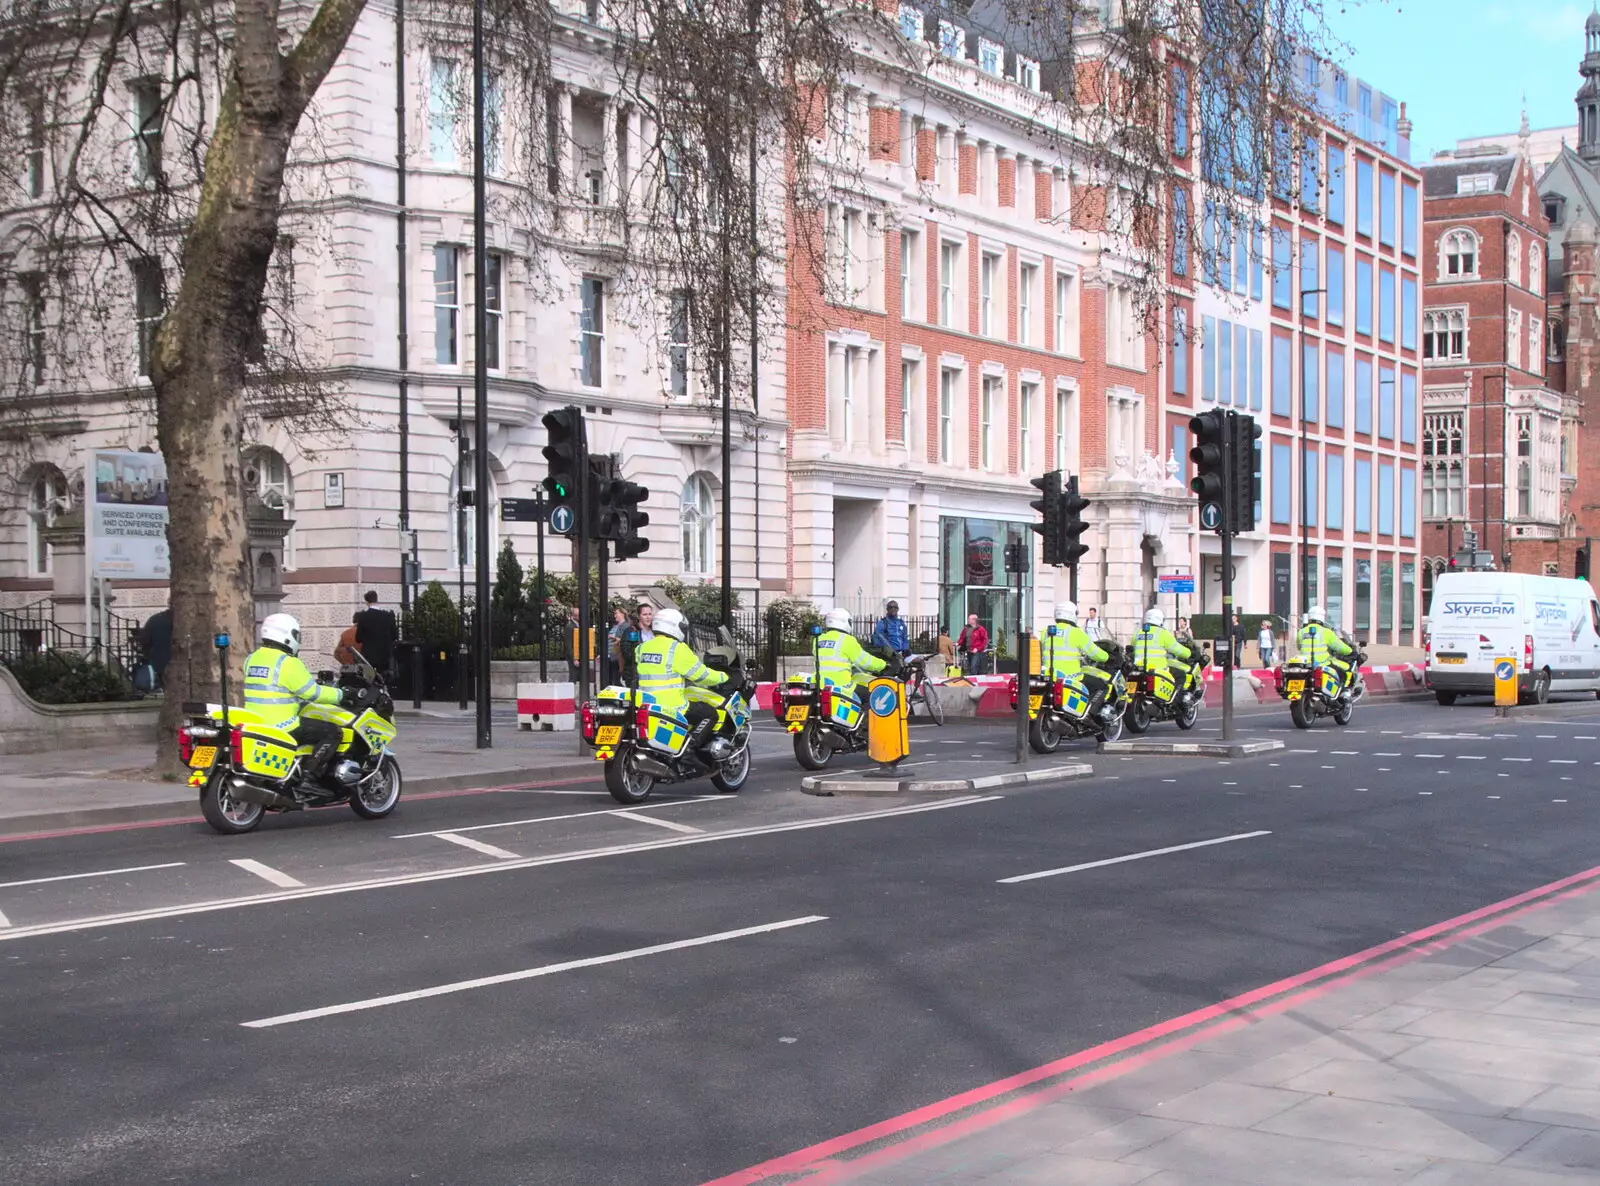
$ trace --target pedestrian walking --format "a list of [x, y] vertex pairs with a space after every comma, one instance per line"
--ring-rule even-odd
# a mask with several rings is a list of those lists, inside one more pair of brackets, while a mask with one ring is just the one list
[[886, 606], [885, 616], [879, 619], [875, 625], [871, 639], [872, 645], [890, 656], [903, 657], [910, 652], [909, 631], [905, 622], [899, 615], [899, 607], [896, 601], [889, 601]]
[[632, 624], [625, 610], [619, 607], [613, 610], [613, 623], [608, 632], [605, 683], [612, 684], [620, 682], [623, 664], [623, 650], [627, 634], [632, 630]]
[[949, 626], [945, 624], [941, 624], [938, 629], [938, 636], [936, 644], [937, 652], [940, 657], [947, 672], [957, 664], [957, 659], [955, 643], [950, 637]]
[[379, 607], [377, 592], [368, 590], [364, 598], [366, 607], [355, 616], [356, 630], [355, 645], [365, 659], [379, 672], [387, 676], [391, 669], [395, 641], [398, 637], [398, 628], [395, 616], [391, 611]]
[[357, 639], [358, 628], [361, 621], [361, 611], [356, 611], [353, 615], [352, 624], [342, 632], [332, 654], [336, 663], [342, 666], [352, 666], [356, 664], [360, 655]]
[[150, 669], [141, 682], [148, 684], [139, 691], [154, 691], [164, 687], [164, 672], [171, 660], [172, 644], [172, 614], [169, 607], [152, 615], [140, 626], [137, 636], [137, 642], [145, 663]]
[[1276, 658], [1275, 640], [1271, 620], [1263, 619], [1260, 624], [1258, 635], [1258, 651], [1262, 668], [1269, 668], [1275, 665]]
[[1230, 648], [1233, 666], [1237, 668], [1242, 668], [1244, 661], [1244, 648], [1246, 644], [1246, 631], [1239, 614], [1234, 612], [1228, 634], [1231, 644]]
[[1090, 607], [1087, 612], [1087, 616], [1083, 624], [1083, 629], [1091, 640], [1098, 641], [1104, 637], [1102, 624], [1096, 608]]
[[987, 652], [989, 644], [989, 633], [980, 621], [976, 613], [968, 615], [967, 624], [957, 641], [957, 647], [962, 656], [962, 667], [971, 674], [985, 674], [987, 670]]

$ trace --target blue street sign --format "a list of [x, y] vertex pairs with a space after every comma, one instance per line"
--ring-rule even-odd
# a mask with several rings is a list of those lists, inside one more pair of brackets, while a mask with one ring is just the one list
[[571, 533], [575, 525], [575, 516], [572, 508], [567, 505], [559, 505], [552, 509], [549, 516], [550, 529], [556, 534], [567, 535]]
[[1168, 574], [1157, 576], [1157, 590], [1160, 595], [1193, 594], [1196, 590], [1196, 584], [1195, 577], [1191, 574]]
[[1514, 680], [1516, 676], [1515, 662], [1508, 660], [1499, 660], [1496, 665], [1495, 676], [1497, 680]]
[[879, 685], [873, 689], [869, 700], [871, 711], [876, 715], [882, 717], [890, 717], [896, 713], [898, 706], [898, 697], [893, 686]]
[[1222, 520], [1222, 510], [1219, 503], [1208, 502], [1201, 505], [1199, 514], [1200, 526], [1206, 530], [1219, 530]]

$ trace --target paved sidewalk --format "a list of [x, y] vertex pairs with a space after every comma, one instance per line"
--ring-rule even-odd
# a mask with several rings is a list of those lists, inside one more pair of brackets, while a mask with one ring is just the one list
[[980, 1183], [984, 1186], [1305, 1186], [1407, 1183], [1413, 1186], [1561, 1186], [1600, 1181], [1600, 870], [1592, 870], [1536, 904], [1512, 900], [1363, 954], [1055, 1064], [916, 1112], [750, 1171], [740, 1182], [849, 1183], [867, 1186]]
[[[195, 794], [183, 783], [158, 779], [149, 772], [155, 756], [152, 742], [77, 747], [71, 751], [5, 756], [0, 765], [0, 833], [14, 833], [99, 823], [132, 822], [194, 813]], [[591, 775], [593, 759], [580, 754], [576, 732], [525, 732], [517, 730], [514, 712], [497, 711], [493, 724], [493, 748], [478, 750], [472, 711], [462, 714], [452, 707], [418, 714], [405, 710], [398, 717], [399, 734], [396, 744], [409, 793], [414, 794]]]

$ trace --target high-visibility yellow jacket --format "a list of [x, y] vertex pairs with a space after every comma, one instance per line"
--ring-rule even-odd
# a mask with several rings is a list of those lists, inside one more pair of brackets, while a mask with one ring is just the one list
[[816, 641], [815, 652], [818, 665], [818, 678], [824, 687], [854, 688], [857, 672], [874, 673], [882, 671], [886, 665], [884, 661], [866, 651], [852, 634], [842, 630], [826, 630]]
[[1046, 634], [1045, 642], [1045, 672], [1051, 680], [1064, 680], [1083, 673], [1102, 676], [1106, 673], [1091, 664], [1106, 661], [1110, 654], [1097, 644], [1083, 628], [1073, 623], [1057, 622], [1055, 635]]
[[1147, 670], [1168, 671], [1169, 659], [1188, 660], [1192, 654], [1189, 648], [1178, 641], [1175, 635], [1163, 627], [1145, 624], [1133, 640], [1133, 658], [1138, 666]]
[[1335, 658], [1353, 655], [1353, 648], [1343, 641], [1334, 630], [1318, 622], [1312, 622], [1302, 627], [1297, 636], [1297, 643], [1300, 653], [1313, 665], [1324, 664]]
[[299, 658], [274, 647], [261, 646], [246, 659], [244, 686], [245, 707], [258, 714], [264, 723], [286, 729], [297, 727], [301, 704], [339, 704], [343, 696], [338, 688], [320, 684]]
[[681, 708], [689, 701], [684, 689], [690, 684], [713, 688], [727, 681], [728, 675], [706, 667], [691, 647], [663, 633], [659, 633], [639, 646], [634, 657], [640, 693], [648, 694], [656, 705], [665, 708]]

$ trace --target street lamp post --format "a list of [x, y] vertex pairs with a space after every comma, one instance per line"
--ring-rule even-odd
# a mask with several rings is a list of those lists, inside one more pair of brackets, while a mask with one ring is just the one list
[[1308, 496], [1310, 492], [1307, 471], [1308, 447], [1308, 431], [1307, 378], [1302, 323], [1306, 297], [1326, 295], [1326, 288], [1300, 289], [1300, 305], [1293, 320], [1294, 343], [1300, 357], [1300, 411], [1298, 431], [1299, 471], [1301, 480], [1299, 553], [1300, 583], [1299, 609], [1302, 622], [1310, 604], [1309, 535]]
[[475, 608], [473, 637], [476, 684], [476, 748], [492, 747], [490, 668], [491, 625], [489, 567], [490, 556], [487, 364], [487, 310], [486, 187], [484, 87], [484, 0], [473, 0], [473, 51], [474, 363]]

